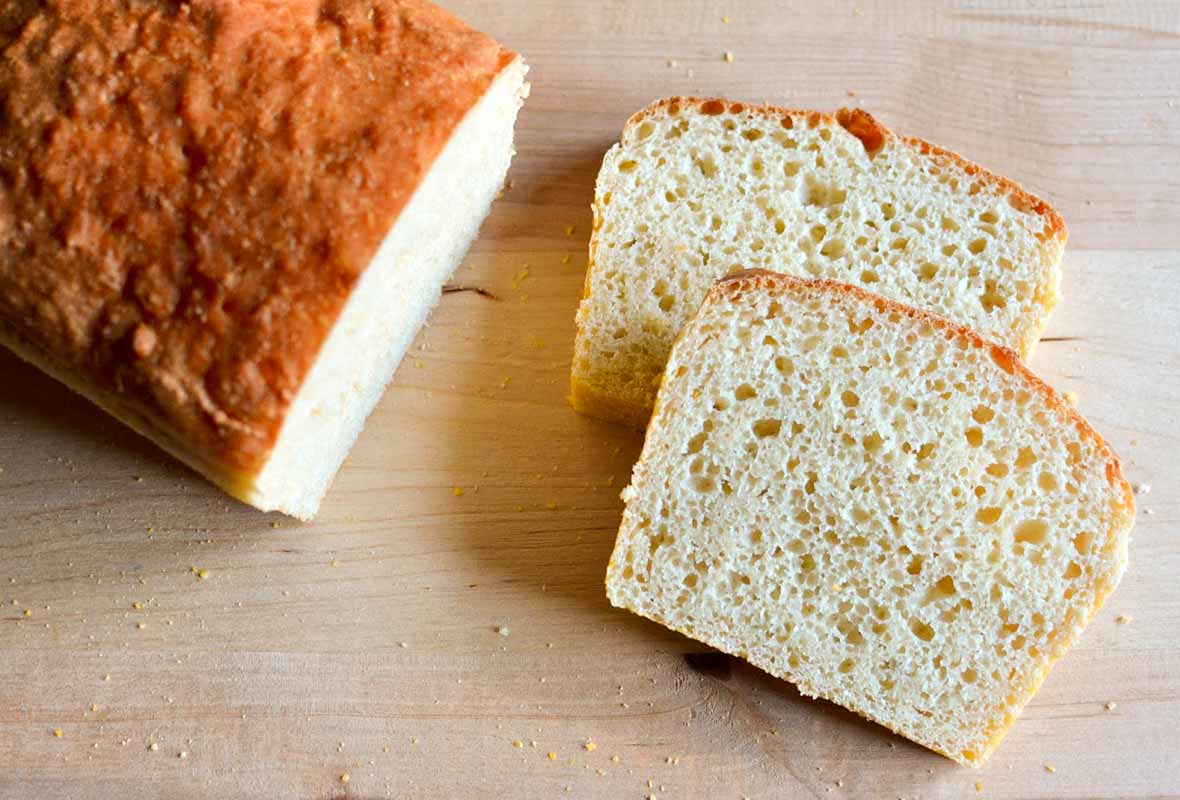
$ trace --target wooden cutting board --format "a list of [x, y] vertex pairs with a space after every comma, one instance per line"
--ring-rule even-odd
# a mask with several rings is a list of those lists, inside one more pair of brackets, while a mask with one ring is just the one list
[[[260, 514], [229, 499], [90, 406], [5, 353], [0, 365], [0, 798], [476, 798], [1071, 797], [1180, 796], [1180, 63], [1180, 5], [1170, 2], [878, 2], [450, 0], [454, 10], [528, 55], [534, 92], [521, 117], [513, 181], [455, 282], [484, 291], [447, 294], [374, 414], [313, 525]], [[1154, 487], [1144, 494], [1125, 581], [983, 771], [963, 769], [829, 704], [802, 699], [793, 687], [606, 605], [601, 583], [640, 434], [576, 416], [565, 404], [575, 308], [582, 285], [595, 170], [629, 114], [659, 95], [718, 94], [807, 108], [866, 107], [893, 128], [939, 142], [1022, 182], [1060, 207], [1071, 228], [1062, 304], [1032, 366], [1060, 389], [1077, 392], [1082, 410], [1123, 456], [1131, 481]]]

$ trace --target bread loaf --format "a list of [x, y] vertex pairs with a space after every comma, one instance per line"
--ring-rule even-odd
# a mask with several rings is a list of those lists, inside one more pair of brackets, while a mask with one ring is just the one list
[[1066, 238], [1064, 223], [1052, 208], [1008, 181], [926, 142], [893, 134], [862, 110], [843, 110], [834, 116], [712, 99], [672, 98], [658, 102], [633, 116], [601, 165], [594, 204], [595, 221], [571, 375], [573, 407], [584, 413], [642, 427], [650, 413], [659, 377], [678, 330], [694, 312], [715, 279], [746, 268], [764, 268], [800, 276], [838, 279], [957, 320], [1028, 357], [1057, 299], [1060, 259]]
[[234, 495], [261, 508], [310, 518], [369, 413], [489, 209], [511, 159], [514, 120], [526, 89], [520, 57], [423, 0], [258, 0], [114, 3], [97, 0], [62, 0], [54, 3], [20, 3], [0, 13], [0, 91], [6, 110], [0, 117], [0, 341], [136, 429]]
[[624, 497], [627, 506], [605, 580], [610, 601], [796, 683], [803, 693], [837, 702], [963, 764], [979, 765], [989, 756], [1061, 655], [1116, 586], [1124, 570], [1135, 506], [1115, 454], [1083, 419], [1007, 350], [952, 322], [840, 283], [751, 271], [717, 283], [673, 350], [640, 458]]

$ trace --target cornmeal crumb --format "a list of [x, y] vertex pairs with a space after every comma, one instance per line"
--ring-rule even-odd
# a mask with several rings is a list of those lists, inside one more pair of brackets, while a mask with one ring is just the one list
[[726, 51], [724, 54], [724, 60], [728, 63], [733, 63], [735, 59], [734, 54], [730, 51]]
[[583, 746], [586, 751], [591, 752], [595, 751], [597, 749], [597, 745], [592, 740], [588, 740]]
[[1080, 399], [1077, 393], [1072, 391], [1065, 391], [1064, 398], [1068, 404], [1075, 407], [1079, 405]]
[[23, 616], [27, 617], [31, 617], [32, 613], [31, 609], [24, 609], [23, 612]]
[[510, 627], [501, 625], [495, 628], [496, 633], [497, 633], [501, 636], [506, 637], [510, 635]]
[[1044, 769], [1049, 773], [1054, 773], [1057, 771], [1055, 766], [1051, 764], [1045, 764]]
[[1146, 494], [1150, 493], [1151, 489], [1151, 485], [1146, 483], [1140, 483], [1135, 486], [1134, 489], [1135, 494]]
[[727, 15], [721, 16], [721, 20], [723, 24], [730, 24], [730, 17]]
[[131, 607], [136, 610], [138, 610], [142, 608], [142, 604], [140, 602], [136, 601], [131, 604]]
[[976, 783], [975, 781], [975, 788], [976, 792], [982, 792], [984, 787], [983, 783], [981, 781], [977, 781]]
[[347, 773], [342, 773], [339, 778], [340, 782], [347, 784], [350, 780], [350, 775]]
[[144, 622], [137, 622], [136, 624], [136, 628], [140, 630], [146, 628], [146, 623]]
[[1124, 614], [1116, 617], [1115, 622], [1120, 625], [1126, 624], [1132, 621], [1132, 616]]
[[56, 728], [52, 730], [52, 735], [57, 738], [63, 738], [63, 733], [60, 728]]
[[523, 742], [520, 740], [514, 740], [512, 744], [515, 748], [520, 749], [524, 748], [523, 747]]
[[1108, 711], [1114, 711], [1117, 707], [1117, 702], [1113, 701], [1108, 701], [1110, 702], [1105, 703], [1104, 708]]
[[564, 264], [570, 264], [572, 257], [569, 253], [562, 256], [561, 263]]
[[159, 745], [155, 742], [151, 742], [148, 747], [149, 750], [154, 752], [159, 750]]
[[557, 759], [557, 755], [555, 752], [551, 751], [549, 752], [548, 752], [547, 756], [549, 760], [555, 760]]
[[452, 491], [455, 497], [459, 497], [463, 496], [464, 492], [463, 488], [459, 486], [455, 486]]
[[565, 234], [567, 237], [572, 236], [575, 231], [575, 225], [568, 225], [565, 229]]

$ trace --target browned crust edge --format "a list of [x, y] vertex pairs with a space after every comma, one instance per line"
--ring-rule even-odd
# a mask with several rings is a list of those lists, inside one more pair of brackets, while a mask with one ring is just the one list
[[719, 279], [710, 290], [704, 303], [714, 302], [723, 295], [752, 288], [770, 288], [781, 286], [803, 292], [819, 292], [851, 297], [861, 302], [873, 305], [878, 313], [893, 312], [904, 314], [915, 322], [924, 323], [951, 336], [965, 339], [974, 347], [987, 350], [992, 359], [1005, 371], [1028, 384], [1052, 410], [1063, 416], [1085, 437], [1093, 441], [1107, 461], [1106, 476], [1112, 488], [1123, 493], [1127, 508], [1134, 509], [1133, 491], [1123, 474], [1121, 460], [1105, 440], [1074, 407], [1067, 403], [1057, 391], [1029, 370], [1015, 351], [987, 340], [972, 329], [942, 316], [875, 294], [857, 286], [829, 279], [800, 278], [764, 270], [755, 269], [742, 271]]
[[942, 162], [961, 170], [967, 175], [1006, 192], [1018, 210], [1034, 213], [1045, 220], [1047, 232], [1064, 244], [1068, 237], [1068, 230], [1062, 217], [1050, 203], [1028, 191], [1017, 182], [989, 170], [955, 152], [919, 138], [896, 134], [863, 109], [840, 108], [834, 114], [810, 110], [784, 108], [768, 104], [755, 104], [716, 97], [674, 96], [657, 100], [633, 115], [625, 124], [624, 134], [647, 118], [665, 111], [676, 113], [683, 107], [691, 107], [705, 115], [752, 112], [767, 117], [778, 117], [788, 129], [802, 123], [814, 128], [823, 123], [839, 125], [860, 140], [869, 154], [875, 154], [891, 138], [916, 149], [922, 155]]
[[19, 358], [95, 405], [99, 409], [142, 436], [237, 500], [252, 505], [256, 502], [253, 476], [233, 471], [224, 466], [204, 460], [184, 441], [176, 437], [171, 429], [160, 424], [152, 415], [144, 413], [122, 394], [105, 390], [92, 382], [81, 380], [75, 371], [62, 367], [38, 348], [27, 342], [0, 321], [0, 344]]

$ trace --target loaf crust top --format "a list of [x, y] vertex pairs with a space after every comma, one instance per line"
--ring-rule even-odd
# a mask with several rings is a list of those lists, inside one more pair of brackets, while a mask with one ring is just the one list
[[0, 17], [0, 339], [160, 433], [216, 471], [251, 476], [265, 463], [288, 408], [352, 289], [451, 133], [514, 54], [423, 0], [45, 0], [7, 4]]

